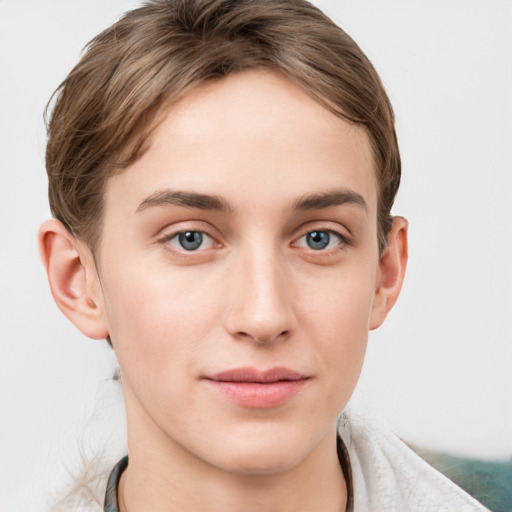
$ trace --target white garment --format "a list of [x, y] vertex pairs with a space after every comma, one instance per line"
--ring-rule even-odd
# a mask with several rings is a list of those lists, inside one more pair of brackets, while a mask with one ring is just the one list
[[394, 435], [372, 420], [345, 413], [339, 418], [339, 433], [348, 451], [352, 475], [354, 505], [353, 512], [490, 512], [486, 508], [443, 475], [426, 463]]

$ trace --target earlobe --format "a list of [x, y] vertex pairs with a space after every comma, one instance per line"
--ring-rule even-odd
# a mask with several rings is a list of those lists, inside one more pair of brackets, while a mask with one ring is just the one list
[[94, 266], [94, 262], [89, 250], [84, 243], [76, 239], [58, 220], [52, 219], [43, 223], [39, 231], [39, 248], [42, 261], [47, 273], [52, 295], [58, 307], [66, 316], [82, 333], [91, 338], [98, 339], [107, 338], [108, 332], [102, 310], [99, 306], [102, 297], [97, 275]]
[[378, 328], [383, 322], [398, 298], [403, 282], [408, 256], [408, 240], [407, 235], [408, 225], [407, 220], [401, 217], [394, 217], [392, 227], [388, 237], [388, 244], [381, 258], [379, 265], [379, 272], [370, 320], [370, 330]]

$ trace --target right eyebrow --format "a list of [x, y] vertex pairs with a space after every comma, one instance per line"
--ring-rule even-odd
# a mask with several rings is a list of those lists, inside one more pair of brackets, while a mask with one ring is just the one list
[[360, 207], [363, 211], [368, 212], [368, 207], [366, 202], [360, 194], [350, 189], [342, 189], [331, 191], [314, 193], [303, 196], [296, 201], [293, 209], [303, 211], [318, 210], [334, 206], [338, 206], [346, 204], [351, 204]]
[[176, 191], [165, 189], [156, 192], [150, 195], [140, 203], [136, 211], [137, 213], [145, 210], [151, 207], [170, 205], [180, 206], [188, 208], [195, 208], [203, 210], [213, 210], [228, 213], [233, 211], [232, 206], [223, 198], [219, 196], [186, 191]]

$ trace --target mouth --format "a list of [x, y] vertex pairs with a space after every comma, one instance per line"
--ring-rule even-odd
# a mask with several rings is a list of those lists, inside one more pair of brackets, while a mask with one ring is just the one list
[[305, 385], [311, 377], [285, 367], [277, 367], [262, 371], [249, 367], [229, 370], [206, 376], [203, 379], [210, 388], [223, 397], [238, 405], [249, 408], [267, 408], [281, 406], [293, 398]]

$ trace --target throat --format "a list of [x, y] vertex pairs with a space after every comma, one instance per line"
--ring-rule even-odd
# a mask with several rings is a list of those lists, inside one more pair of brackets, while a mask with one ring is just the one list
[[344, 512], [351, 509], [347, 483], [337, 456], [329, 460], [325, 460], [321, 467], [311, 468], [301, 464], [286, 471], [263, 475], [243, 475], [216, 471], [210, 474], [194, 475], [190, 477], [179, 476], [174, 473], [174, 477], [163, 472], [140, 473], [140, 469], [130, 461], [128, 468], [121, 475], [117, 490], [119, 512], [141, 512], [149, 510], [156, 512], [170, 512], [186, 510], [192, 512], [237, 512], [241, 510], [245, 512], [311, 512], [320, 510], [324, 512]]

